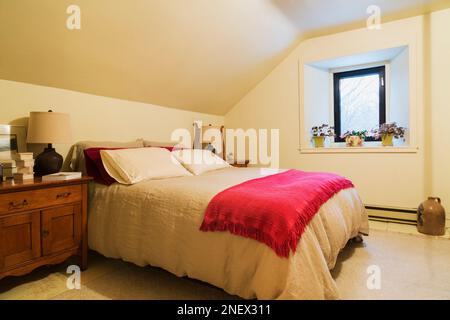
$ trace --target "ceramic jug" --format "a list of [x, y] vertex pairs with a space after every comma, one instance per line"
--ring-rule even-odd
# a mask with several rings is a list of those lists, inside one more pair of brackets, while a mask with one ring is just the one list
[[445, 210], [441, 203], [440, 198], [434, 197], [428, 197], [428, 199], [419, 205], [417, 213], [417, 228], [419, 232], [430, 235], [445, 235]]

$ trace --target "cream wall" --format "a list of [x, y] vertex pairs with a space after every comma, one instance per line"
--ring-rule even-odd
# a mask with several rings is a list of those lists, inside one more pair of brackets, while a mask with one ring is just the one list
[[[378, 31], [360, 29], [308, 40], [302, 43], [257, 86], [244, 97], [225, 117], [225, 127], [260, 128], [280, 128], [280, 162], [282, 167], [290, 167], [307, 170], [318, 170], [336, 172], [352, 179], [358, 188], [365, 204], [415, 208], [432, 190], [426, 190], [428, 177], [425, 177], [425, 154], [424, 145], [425, 137], [423, 57], [423, 45], [424, 17], [421, 16], [383, 24], [382, 29]], [[409, 45], [413, 56], [410, 60], [410, 79], [414, 86], [410, 107], [412, 113], [410, 126], [416, 133], [414, 144], [419, 150], [415, 153], [375, 153], [303, 154], [299, 152], [299, 109], [303, 100], [300, 68], [303, 62], [312, 61], [399, 46], [400, 45]], [[444, 108], [445, 96], [450, 100], [449, 90], [443, 93], [441, 110]], [[446, 32], [442, 30], [435, 30], [444, 37]], [[439, 54], [440, 57], [449, 56], [449, 52]], [[434, 131], [444, 132], [438, 129]]]
[[388, 116], [400, 126], [407, 127], [409, 120], [409, 96], [411, 93], [408, 87], [409, 71], [409, 67], [408, 63], [409, 59], [409, 51], [405, 49], [396, 57], [390, 62], [390, 81], [391, 85], [390, 90], [390, 105], [395, 106], [395, 108], [390, 108]]
[[[110, 98], [60, 89], [3, 80], [0, 80], [0, 123], [26, 125], [28, 116], [30, 111], [46, 111], [50, 108], [56, 112], [65, 112], [71, 115], [73, 142], [84, 140], [103, 140], [126, 141], [133, 140], [137, 138], [145, 138], [158, 141], [170, 141], [170, 136], [173, 130], [179, 128], [185, 128], [192, 130], [193, 120], [201, 120], [205, 123], [216, 125], [223, 125], [224, 117], [180, 110], [142, 103]], [[56, 145], [58, 153], [65, 156], [71, 145]]]
[[450, 38], [449, 34], [450, 28], [450, 9], [432, 13], [429, 24], [430, 34], [430, 47], [429, 56], [431, 92], [430, 97], [431, 114], [429, 127], [430, 131], [429, 140], [431, 144], [431, 174], [429, 174], [431, 181], [432, 194], [441, 197], [444, 205], [447, 209], [447, 219], [450, 219], [450, 133], [449, 129], [450, 117]]
[[305, 65], [304, 69], [305, 77], [311, 80], [305, 83], [305, 90], [304, 103], [305, 109], [312, 111], [305, 114], [305, 123], [310, 123], [314, 125], [320, 125], [326, 123], [330, 123], [330, 108], [332, 96], [326, 93], [330, 92], [330, 82], [328, 70], [324, 70]]

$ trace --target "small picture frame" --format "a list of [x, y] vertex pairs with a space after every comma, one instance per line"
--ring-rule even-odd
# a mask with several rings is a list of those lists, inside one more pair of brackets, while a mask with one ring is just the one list
[[9, 160], [13, 158], [17, 153], [22, 152], [26, 152], [26, 126], [6, 125], [0, 125], [0, 160]]

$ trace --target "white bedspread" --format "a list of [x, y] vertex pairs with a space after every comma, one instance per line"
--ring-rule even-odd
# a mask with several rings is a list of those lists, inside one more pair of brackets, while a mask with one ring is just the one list
[[360, 232], [368, 234], [368, 221], [364, 207], [355, 189], [343, 190], [323, 205], [304, 232], [296, 252], [287, 259], [278, 257], [271, 248], [257, 241], [224, 232], [199, 232], [205, 210], [211, 198], [220, 191], [247, 180], [262, 176], [258, 168], [227, 168], [197, 176], [145, 181], [131, 186], [115, 184], [111, 186], [95, 185], [90, 205], [89, 218], [89, 246], [107, 257], [122, 259], [143, 266], [150, 265], [160, 267], [178, 276], [186, 276], [207, 282], [223, 289], [229, 293], [245, 298], [272, 299], [332, 299], [339, 298], [338, 290], [329, 270], [334, 267], [338, 253], [346, 244], [349, 239], [356, 236]]

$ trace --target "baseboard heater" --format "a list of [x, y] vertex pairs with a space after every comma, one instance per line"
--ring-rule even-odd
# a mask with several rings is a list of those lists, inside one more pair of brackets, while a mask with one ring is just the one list
[[411, 225], [416, 225], [417, 209], [415, 208], [388, 207], [385, 206], [365, 205], [368, 215], [370, 220], [385, 222], [392, 222]]

